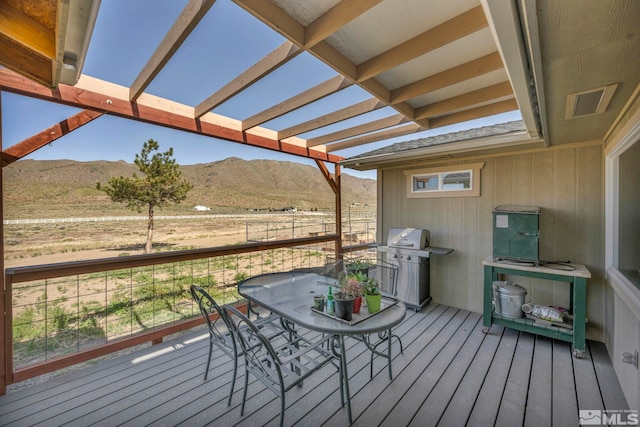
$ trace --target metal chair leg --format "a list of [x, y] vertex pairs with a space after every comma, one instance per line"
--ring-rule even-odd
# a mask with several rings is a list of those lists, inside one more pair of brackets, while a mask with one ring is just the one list
[[245, 370], [245, 378], [243, 390], [243, 395], [241, 409], [241, 416], [243, 416], [244, 412], [245, 404], [247, 395], [248, 381], [248, 372], [249, 371]]
[[231, 387], [228, 400], [228, 406], [230, 406], [234, 390], [236, 379], [237, 373], [238, 359], [236, 356], [233, 360], [234, 364], [233, 371], [233, 375], [232, 380]]
[[204, 381], [208, 380], [207, 379], [210, 366], [211, 359], [212, 353], [212, 349], [213, 343], [210, 339], [209, 342], [209, 351], [206, 368], [204, 377]]
[[280, 398], [281, 402], [280, 421], [280, 427], [283, 427], [284, 421], [285, 405], [286, 407], [285, 400], [285, 392], [282, 388]]

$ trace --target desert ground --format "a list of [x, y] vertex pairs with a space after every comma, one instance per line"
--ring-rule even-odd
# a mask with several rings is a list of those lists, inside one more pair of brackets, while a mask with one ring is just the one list
[[[5, 252], [5, 268], [55, 263], [78, 260], [93, 259], [142, 254], [147, 233], [147, 220], [122, 221], [38, 223], [32, 224], [4, 224]], [[281, 238], [301, 237], [333, 228], [331, 216], [308, 215], [279, 214], [237, 218], [196, 216], [192, 219], [155, 219], [153, 244], [154, 252], [232, 245], [250, 241]]]

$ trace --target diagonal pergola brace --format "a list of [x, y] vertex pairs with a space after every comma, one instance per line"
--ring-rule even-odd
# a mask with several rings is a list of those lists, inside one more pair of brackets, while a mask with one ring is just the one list
[[78, 113], [8, 148], [2, 152], [1, 160], [2, 168], [20, 159], [44, 146], [73, 131], [103, 115], [104, 112], [86, 109]]
[[336, 181], [331, 175], [325, 163], [322, 161], [316, 159], [315, 161], [318, 167], [328, 183], [335, 194], [339, 193], [339, 189]]

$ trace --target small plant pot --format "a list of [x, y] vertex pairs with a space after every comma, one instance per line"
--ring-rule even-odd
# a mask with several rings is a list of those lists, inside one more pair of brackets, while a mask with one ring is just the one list
[[361, 297], [363, 296], [357, 296], [354, 300], [353, 313], [359, 313], [361, 308], [363, 298]]
[[377, 312], [380, 311], [381, 304], [382, 294], [368, 294], [365, 296], [369, 313], [372, 314]]
[[353, 308], [355, 298], [351, 295], [343, 295], [340, 293], [335, 294], [335, 317], [348, 321], [352, 320]]
[[322, 312], [324, 311], [325, 299], [323, 295], [319, 295], [321, 296], [314, 296], [314, 299], [313, 308], [317, 310]]

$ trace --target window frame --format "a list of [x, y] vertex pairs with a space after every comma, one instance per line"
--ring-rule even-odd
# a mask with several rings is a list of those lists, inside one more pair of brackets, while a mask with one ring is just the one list
[[[437, 167], [418, 169], [404, 171], [407, 183], [406, 190], [408, 198], [432, 198], [455, 197], [480, 197], [480, 171], [483, 167], [485, 162], [480, 163], [453, 165]], [[466, 173], [468, 172], [470, 176], [470, 188], [466, 189], [443, 189], [443, 177], [448, 174], [457, 173]], [[433, 190], [419, 189], [414, 188], [414, 183], [418, 177], [438, 176], [438, 188]]]
[[635, 144], [640, 144], [640, 109], [629, 122], [629, 128], [622, 130], [605, 148], [605, 266], [608, 282], [616, 293], [635, 315], [640, 318], [640, 288], [619, 269], [619, 204], [620, 156]]

